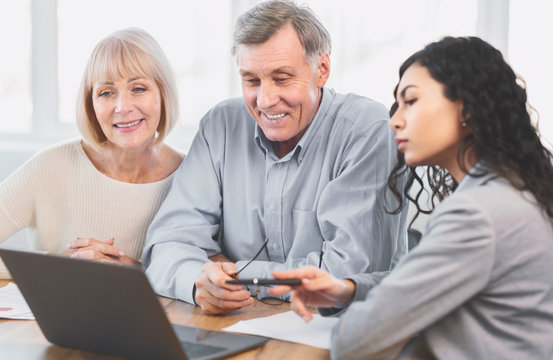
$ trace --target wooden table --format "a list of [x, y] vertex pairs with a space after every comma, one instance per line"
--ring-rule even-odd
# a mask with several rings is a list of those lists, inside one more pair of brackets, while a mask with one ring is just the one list
[[[0, 319], [0, 359], [23, 359], [27, 360], [42, 359], [62, 359], [66, 360], [81, 359], [122, 359], [118, 357], [109, 356], [57, 346], [50, 343], [46, 340], [36, 322], [32, 320], [12, 320]], [[257, 301], [252, 305], [229, 315], [221, 316], [212, 316], [204, 314], [199, 308], [181, 301], [160, 297], [160, 301], [164, 307], [169, 319], [172, 323], [196, 327], [205, 329], [218, 330], [243, 320], [272, 315], [289, 310], [289, 304], [275, 305], [267, 305]], [[254, 349], [229, 358], [231, 359], [329, 359], [329, 351], [295, 343], [270, 339], [263, 347]], [[10, 282], [0, 279], [0, 287], [4, 286]]]

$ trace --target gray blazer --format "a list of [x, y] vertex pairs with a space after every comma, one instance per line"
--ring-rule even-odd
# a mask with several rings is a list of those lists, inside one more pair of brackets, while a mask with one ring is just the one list
[[349, 359], [366, 358], [395, 358], [409, 339], [420, 333], [431, 353], [439, 359], [553, 359], [553, 225], [529, 194], [517, 191], [504, 179], [488, 175], [480, 178], [466, 176], [454, 193], [437, 208], [429, 220], [425, 234], [418, 247], [401, 260], [395, 269], [376, 286], [377, 280], [369, 274], [361, 274], [351, 277], [357, 284], [355, 300], [346, 310], [332, 333], [331, 357]]

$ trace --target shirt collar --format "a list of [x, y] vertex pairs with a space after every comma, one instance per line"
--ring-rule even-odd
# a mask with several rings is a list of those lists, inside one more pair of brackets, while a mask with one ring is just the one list
[[[290, 153], [283, 157], [280, 161], [286, 161], [295, 156], [299, 166], [303, 158], [306, 149], [314, 138], [316, 133], [328, 112], [334, 96], [334, 92], [329, 89], [321, 88], [322, 95], [318, 110], [306, 131], [298, 143]], [[265, 154], [269, 153], [274, 156], [274, 153], [270, 142], [263, 133], [260, 127], [256, 123], [254, 134], [254, 141], [260, 150]]]
[[478, 186], [484, 184], [496, 176], [481, 162], [478, 162], [469, 172], [458, 185], [454, 192], [462, 191], [466, 189]]

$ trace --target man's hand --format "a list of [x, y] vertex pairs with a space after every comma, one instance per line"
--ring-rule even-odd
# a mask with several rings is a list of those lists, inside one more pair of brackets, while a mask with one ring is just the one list
[[233, 280], [232, 276], [236, 270], [235, 264], [231, 262], [210, 262], [203, 265], [201, 272], [196, 281], [195, 302], [201, 307], [203, 311], [209, 314], [223, 314], [235, 311], [252, 304], [254, 300], [250, 295], [250, 291], [244, 290], [242, 285], [234, 285], [226, 284], [226, 280]]
[[221, 253], [220, 253], [208, 258], [213, 262], [231, 262], [228, 258]]
[[114, 246], [114, 238], [109, 239], [104, 242], [93, 238], [79, 238], [68, 245], [69, 251], [62, 254], [64, 255], [78, 258], [89, 259], [122, 264], [125, 265], [139, 265], [140, 262], [132, 258], [127, 256], [118, 248]]
[[355, 283], [349, 280], [340, 280], [333, 277], [323, 270], [311, 266], [290, 271], [274, 272], [271, 274], [277, 279], [302, 279], [302, 284], [298, 286], [286, 286], [282, 285], [269, 289], [269, 292], [274, 295], [280, 295], [292, 291], [291, 300], [291, 308], [307, 322], [313, 318], [312, 314], [307, 310], [306, 306], [310, 306], [329, 307], [345, 305], [353, 298], [355, 291]]

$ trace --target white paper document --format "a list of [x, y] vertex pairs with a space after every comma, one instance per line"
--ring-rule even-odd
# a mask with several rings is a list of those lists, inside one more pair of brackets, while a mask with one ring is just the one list
[[311, 321], [307, 323], [292, 311], [282, 313], [266, 317], [240, 321], [233, 325], [222, 329], [231, 332], [237, 332], [247, 334], [263, 336], [307, 345], [325, 349], [330, 349], [331, 328], [338, 322], [338, 318], [323, 317], [318, 314], [314, 314]]
[[20, 292], [16, 284], [12, 283], [0, 288], [0, 318], [15, 319], [22, 319], [33, 320], [34, 317], [24, 298]]

